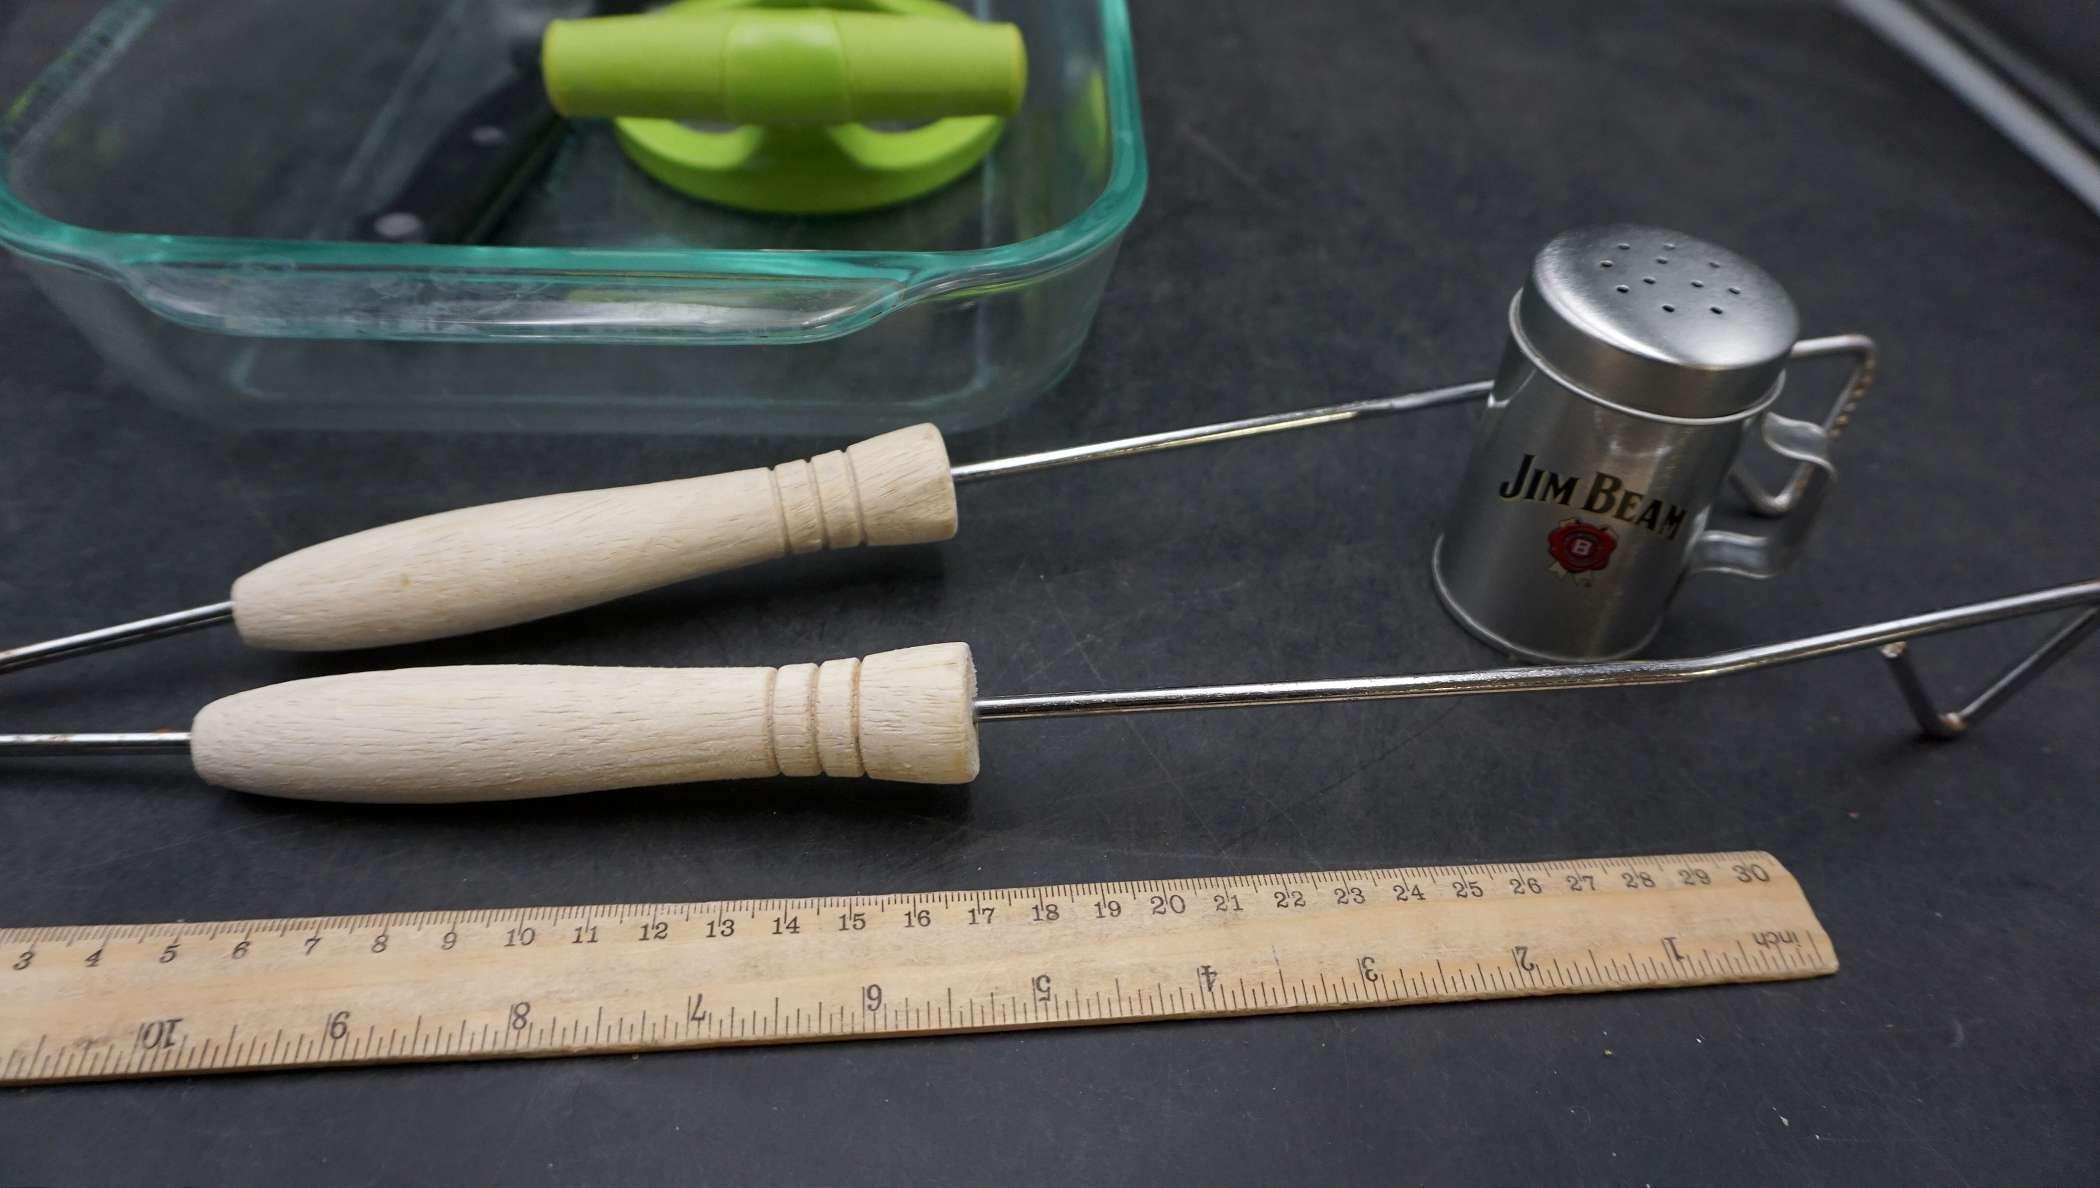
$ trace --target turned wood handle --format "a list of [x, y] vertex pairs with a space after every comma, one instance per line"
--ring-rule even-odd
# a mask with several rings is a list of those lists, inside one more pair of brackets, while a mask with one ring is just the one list
[[882, 435], [837, 451], [778, 466], [646, 485], [543, 496], [450, 511], [376, 528], [297, 551], [245, 574], [233, 585], [234, 621], [243, 639], [253, 646], [298, 651], [344, 649], [409, 643], [521, 623], [687, 579], [798, 553], [860, 545], [896, 545], [949, 539], [957, 529], [957, 511], [946, 445], [933, 425], [919, 425]]
[[194, 720], [191, 743], [196, 770], [209, 783], [246, 792], [312, 800], [419, 803], [530, 798], [625, 787], [776, 776], [860, 776], [917, 783], [966, 784], [978, 773], [974, 666], [967, 644], [949, 643], [788, 667], [690, 669], [490, 666], [409, 669], [298, 680], [229, 696], [207, 705]]

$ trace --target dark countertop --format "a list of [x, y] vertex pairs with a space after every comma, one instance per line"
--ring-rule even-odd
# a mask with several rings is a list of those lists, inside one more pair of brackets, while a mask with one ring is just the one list
[[[174, 760], [25, 761], [0, 774], [0, 921], [29, 924], [852, 892], [1751, 847], [1772, 849], [1800, 876], [1844, 964], [1815, 982], [961, 1038], [0, 1090], [0, 1184], [238, 1182], [1519, 1182], [2081, 1183], [2100, 1170], [2100, 955], [2096, 957], [2100, 655], [2088, 647], [1964, 742], [1923, 744], [1868, 654], [1678, 689], [1037, 723], [1000, 727], [967, 791], [794, 781], [425, 811], [283, 803], [205, 790]], [[1778, 582], [1692, 581], [1655, 654], [1703, 652], [2077, 579], [2095, 573], [2099, 221], [1906, 62], [1839, 15], [1805, 3], [1457, 4], [1137, 6], [1153, 184], [1076, 372], [1015, 420], [955, 443], [967, 459], [1482, 376], [1496, 361], [1503, 303], [1536, 246], [1562, 227], [1621, 218], [1686, 228], [1746, 252], [1789, 285], [1811, 332], [1869, 331], [1886, 349], [1884, 380], [1842, 445], [1843, 484], [1809, 556]], [[945, 546], [805, 560], [465, 642], [338, 660], [247, 653], [222, 632], [6, 678], [0, 708], [8, 729], [175, 726], [216, 695], [335, 668], [475, 660], [686, 664], [784, 662], [960, 637], [976, 644], [988, 692], [1476, 667], [1494, 659], [1444, 618], [1425, 561], [1465, 447], [1466, 413], [1448, 412], [971, 489], [963, 538]], [[289, 548], [389, 519], [496, 498], [697, 473], [808, 453], [812, 441], [225, 433], [167, 414], [124, 385], [15, 267], [0, 278], [0, 636], [21, 641], [223, 598], [227, 578]], [[0, 14], [0, 82], [16, 90], [88, 10], [77, 0]], [[1944, 685], [1972, 682], [2042, 630], [2032, 622], [1921, 645]]]

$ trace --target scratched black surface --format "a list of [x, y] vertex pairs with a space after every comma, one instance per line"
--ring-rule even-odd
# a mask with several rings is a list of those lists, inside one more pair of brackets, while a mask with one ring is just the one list
[[[0, 771], [0, 919], [19, 924], [886, 890], [1710, 848], [1769, 847], [1798, 871], [1844, 962], [1840, 976], [1809, 983], [969, 1038], [0, 1091], [0, 1184], [532, 1182], [942, 1183], [1116, 1181], [2074, 1183], [2100, 1168], [2095, 752], [2100, 655], [2086, 653], [1960, 745], [1917, 744], [1874, 659], [1860, 656], [1680, 690], [1004, 725], [987, 730], [987, 773], [966, 792], [807, 782], [677, 789], [431, 812], [284, 804], [203, 790], [174, 761], [35, 762]], [[1535, 246], [1563, 226], [1624, 217], [1692, 229], [1744, 250], [1788, 283], [1813, 330], [1866, 329], [1886, 346], [1885, 382], [1842, 447], [1846, 479], [1811, 557], [1778, 583], [1693, 582], [1657, 650], [1706, 651], [2094, 573], [2098, 221], [1897, 56], [1837, 15], [1799, 3], [1268, 5], [1247, 1], [1137, 13], [1154, 182], [1077, 371], [1020, 418], [955, 443], [963, 459], [1484, 375], [1500, 347], [1500, 308]], [[411, 662], [752, 663], [851, 654], [954, 636], [974, 641], [993, 692], [1446, 668], [1491, 661], [1437, 610], [1423, 564], [1462, 452], [1463, 412], [970, 489], [963, 538], [944, 547], [809, 560], [471, 641], [337, 661], [250, 654], [216, 634], [7, 679], [0, 705], [8, 729], [176, 725], [212, 696], [295, 675]], [[289, 548], [379, 521], [491, 498], [681, 475], [807, 453], [812, 441], [223, 433], [166, 414], [119, 381], [15, 267], [0, 276], [0, 633], [22, 640], [223, 597], [226, 578]], [[0, 69], [10, 94], [80, 24], [84, 2], [15, 2], [0, 11]], [[1927, 667], [1947, 677], [1996, 663], [2034, 624], [1927, 646]]]

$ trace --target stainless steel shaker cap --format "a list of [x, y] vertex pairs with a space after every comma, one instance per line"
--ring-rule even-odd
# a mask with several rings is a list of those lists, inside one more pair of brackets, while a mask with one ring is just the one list
[[1800, 330], [1795, 305], [1777, 282], [1754, 263], [1726, 249], [1676, 231], [1622, 224], [1574, 230], [1559, 235], [1541, 250], [1512, 311], [1513, 328], [1540, 364], [1569, 385], [1612, 403], [1660, 415], [1689, 418], [1726, 417], [1757, 404], [1779, 378]]

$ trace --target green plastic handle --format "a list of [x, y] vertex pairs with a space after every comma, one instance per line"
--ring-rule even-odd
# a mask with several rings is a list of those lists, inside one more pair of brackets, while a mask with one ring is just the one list
[[568, 117], [636, 116], [766, 125], [831, 125], [871, 121], [913, 121], [972, 115], [1010, 116], [1018, 110], [1026, 87], [1026, 53], [1016, 25], [829, 10], [752, 8], [698, 13], [669, 12], [551, 22], [543, 38], [541, 68], [555, 110]]

